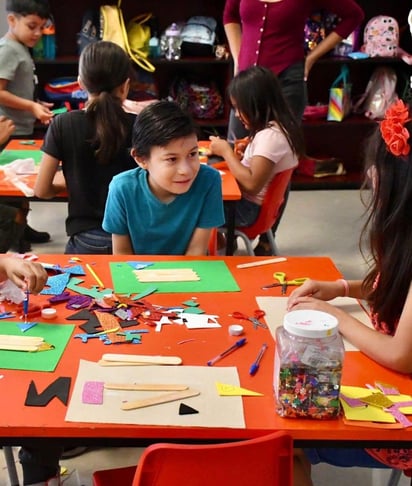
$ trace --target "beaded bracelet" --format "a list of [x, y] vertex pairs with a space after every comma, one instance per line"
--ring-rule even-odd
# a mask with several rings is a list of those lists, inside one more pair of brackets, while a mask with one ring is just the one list
[[338, 282], [342, 283], [342, 284], [344, 288], [344, 297], [348, 297], [349, 295], [349, 285], [347, 280], [343, 279], [339, 279], [335, 281]]

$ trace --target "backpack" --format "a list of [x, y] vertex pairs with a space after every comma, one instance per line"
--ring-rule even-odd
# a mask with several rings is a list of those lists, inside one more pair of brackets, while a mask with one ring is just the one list
[[100, 30], [100, 15], [98, 9], [87, 9], [82, 18], [82, 24], [80, 32], [77, 35], [78, 53], [80, 55], [84, 48], [89, 44], [97, 41], [101, 39]]
[[372, 74], [364, 93], [355, 105], [354, 110], [356, 113], [360, 113], [371, 119], [383, 119], [386, 109], [399, 98], [396, 92], [397, 76], [395, 70], [389, 67], [382, 66], [377, 68]]
[[200, 16], [195, 16], [190, 18], [184, 26], [181, 33], [181, 50], [183, 55], [190, 56], [211, 56], [213, 53], [216, 37], [216, 33], [215, 32], [217, 24], [216, 20], [212, 17]]
[[382, 56], [393, 57], [397, 55], [397, 51], [399, 44], [399, 26], [397, 21], [395, 18], [383, 15], [379, 15], [371, 18], [367, 23], [364, 30], [364, 44], [362, 47], [362, 51], [372, 57]]

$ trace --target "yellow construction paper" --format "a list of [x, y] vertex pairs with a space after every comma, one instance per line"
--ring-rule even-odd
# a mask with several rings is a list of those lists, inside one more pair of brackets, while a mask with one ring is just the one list
[[263, 396], [263, 394], [250, 390], [238, 386], [216, 382], [216, 387], [219, 395], [222, 396]]
[[[366, 421], [390, 423], [396, 423], [394, 416], [380, 408], [374, 406], [356, 407], [351, 407], [341, 398], [341, 402], [346, 419], [358, 421]], [[348, 397], [361, 399], [362, 398], [370, 396], [373, 390], [366, 388], [360, 387], [346, 386], [342, 385], [340, 390], [342, 394]], [[390, 395], [386, 396], [394, 403], [408, 401], [412, 401], [412, 397], [408, 395]], [[399, 409], [401, 413], [406, 414], [404, 415], [412, 414], [412, 406], [404, 407]], [[377, 389], [375, 389], [377, 393], [381, 392]]]

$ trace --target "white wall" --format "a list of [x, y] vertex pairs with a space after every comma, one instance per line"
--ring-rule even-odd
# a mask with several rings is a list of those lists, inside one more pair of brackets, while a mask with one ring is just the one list
[[6, 33], [7, 29], [7, 24], [5, 8], [6, 2], [5, 0], [0, 0], [0, 36], [2, 36]]

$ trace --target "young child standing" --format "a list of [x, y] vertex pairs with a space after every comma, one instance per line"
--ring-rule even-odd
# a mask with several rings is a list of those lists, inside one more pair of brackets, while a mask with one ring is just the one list
[[35, 101], [35, 91], [36, 81], [33, 61], [29, 49], [34, 47], [42, 35], [44, 27], [50, 15], [49, 6], [47, 0], [6, 0], [8, 31], [0, 40], [0, 114], [14, 121], [15, 127], [14, 136], [29, 136], [33, 134], [34, 123], [37, 118], [43, 123], [48, 124], [54, 115], [49, 108], [53, 105]]
[[275, 175], [282, 171], [296, 167], [298, 163], [298, 157], [303, 151], [303, 142], [299, 124], [289, 108], [282, 93], [280, 84], [275, 74], [267, 68], [255, 66], [241, 72], [233, 78], [228, 88], [228, 94], [236, 115], [249, 132], [249, 142], [242, 156], [235, 152], [227, 141], [214, 136], [210, 137], [211, 143], [210, 148], [213, 153], [223, 157], [240, 186], [242, 194], [242, 198], [236, 206], [236, 226], [248, 226], [255, 222], [259, 214], [268, 186]]
[[[411, 330], [412, 314], [412, 227], [410, 215], [412, 204], [412, 156], [411, 145], [412, 123], [412, 108], [398, 101], [388, 109], [382, 122], [371, 140], [366, 159], [366, 178], [371, 189], [367, 221], [362, 235], [367, 234], [372, 264], [370, 271], [362, 281], [344, 281], [325, 282], [310, 280], [292, 292], [288, 301], [288, 310], [303, 309], [317, 309], [333, 315], [338, 319], [340, 333], [362, 352], [383, 366], [402, 373], [412, 373], [412, 334]], [[310, 463], [326, 462], [340, 466], [386, 467], [404, 469], [412, 469], [412, 449], [308, 449], [298, 455], [297, 465], [300, 481], [295, 483], [301, 486], [312, 485], [310, 478]], [[375, 330], [369, 328], [350, 315], [326, 302], [338, 296], [347, 296], [366, 300], [370, 307], [370, 317]]]
[[116, 176], [110, 185], [103, 223], [103, 228], [112, 234], [113, 254], [159, 254], [206, 255], [211, 229], [224, 223], [221, 183], [221, 177], [218, 171], [199, 162], [198, 142], [195, 127], [191, 118], [175, 102], [159, 101], [147, 106], [137, 118], [133, 129], [132, 154], [139, 167]]
[[[35, 73], [35, 66], [29, 50], [38, 42], [42, 35], [44, 27], [50, 15], [48, 0], [6, 0], [8, 31], [0, 40], [0, 116], [4, 116], [13, 121], [14, 125], [13, 137], [31, 137], [33, 133], [35, 120], [40, 120], [43, 124], [48, 124], [54, 115], [50, 110], [52, 104], [35, 101], [35, 88], [37, 83]], [[26, 224], [22, 237], [12, 243], [13, 249], [23, 253], [30, 250], [30, 243], [44, 243], [50, 240], [50, 233], [37, 231]], [[13, 208], [17, 208], [27, 215], [29, 211], [29, 205], [28, 200], [10, 200], [6, 203]], [[7, 138], [1, 146], [5, 145]]]
[[[112, 254], [111, 235], [102, 229], [102, 223], [109, 184], [115, 174], [136, 167], [130, 152], [132, 129], [135, 116], [124, 111], [122, 105], [128, 94], [131, 65], [128, 57], [122, 48], [111, 42], [100, 41], [88, 45], [82, 52], [79, 63], [79, 82], [89, 95], [85, 110], [76, 110], [58, 115], [48, 129], [42, 149], [44, 153], [35, 187], [36, 196], [47, 199], [54, 197], [66, 187], [69, 195], [68, 216], [66, 223], [66, 231], [70, 238], [66, 246], [66, 253], [77, 254]], [[65, 181], [57, 182], [55, 177], [61, 163]]]

